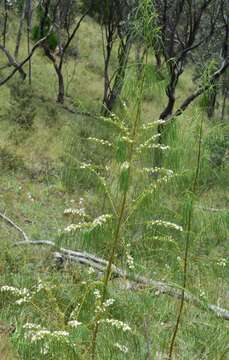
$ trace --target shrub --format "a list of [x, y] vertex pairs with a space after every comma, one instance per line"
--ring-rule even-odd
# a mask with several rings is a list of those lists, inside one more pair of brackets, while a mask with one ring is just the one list
[[5, 147], [0, 147], [0, 167], [2, 171], [15, 171], [19, 169], [20, 168], [24, 168], [24, 163], [22, 159], [15, 154], [11, 152]]
[[221, 132], [213, 131], [215, 132], [210, 133], [205, 142], [205, 145], [207, 149], [208, 153], [208, 160], [211, 164], [212, 166], [216, 168], [220, 167], [224, 165], [228, 159], [229, 155], [228, 151], [229, 147], [229, 135], [225, 133]]
[[22, 82], [20, 80], [10, 83], [10, 94], [11, 95], [10, 102], [10, 108], [8, 114], [9, 120], [17, 124], [26, 129], [32, 128], [33, 123], [36, 113], [35, 104], [34, 106], [33, 98], [34, 92], [31, 86], [28, 86], [27, 82]]

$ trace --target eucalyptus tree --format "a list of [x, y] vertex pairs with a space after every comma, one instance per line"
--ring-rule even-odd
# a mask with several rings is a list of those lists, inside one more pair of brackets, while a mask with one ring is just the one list
[[[155, 0], [155, 4], [158, 16], [158, 21], [161, 31], [161, 42], [157, 44], [155, 49], [158, 64], [164, 65], [166, 69], [168, 80], [166, 91], [167, 101], [165, 106], [162, 110], [159, 117], [162, 121], [158, 126], [159, 142], [164, 141], [163, 136], [168, 123], [183, 112], [195, 99], [212, 87], [226, 70], [229, 64], [228, 52], [222, 50], [225, 46], [226, 37], [228, 40], [228, 26], [221, 27], [221, 39], [225, 39], [218, 46], [218, 60], [214, 69], [208, 79], [208, 83], [199, 83], [195, 91], [194, 89], [181, 104], [177, 104], [176, 91], [180, 77], [195, 54], [197, 54], [200, 48], [202, 52], [210, 43], [215, 41], [218, 25], [222, 20], [222, 13], [226, 8], [226, 3], [222, 0]], [[160, 155], [156, 160], [160, 166]], [[213, 54], [209, 54], [210, 59], [213, 59]]]
[[[193, 54], [192, 59], [195, 65], [196, 79], [201, 79], [203, 74], [207, 68], [209, 75], [216, 70], [219, 63], [224, 59], [228, 58], [229, 34], [229, 9], [225, 0], [218, 1], [219, 8], [218, 17], [216, 22], [214, 35], [204, 47], [201, 47]], [[205, 105], [207, 114], [210, 119], [214, 116], [215, 108], [222, 104], [222, 108], [221, 113], [224, 116], [226, 100], [227, 96], [227, 70], [221, 78], [216, 80], [212, 85], [208, 91], [205, 96]], [[202, 30], [203, 34], [205, 32], [208, 25], [206, 21], [206, 26]], [[219, 98], [222, 94], [222, 99]]]
[[88, 12], [88, 9], [78, 17], [79, 13], [79, 5], [81, 4], [76, 1], [58, 0], [41, 0], [37, 12], [38, 24], [32, 28], [33, 34], [33, 39], [37, 40], [46, 36], [47, 32], [52, 28], [52, 31], [46, 39], [41, 45], [45, 55], [52, 63], [56, 73], [58, 81], [58, 89], [57, 102], [64, 103], [65, 89], [63, 71], [63, 65], [67, 51], [79, 28], [81, 23]]
[[[133, 43], [133, 38], [130, 29], [130, 20], [134, 12], [135, 4], [138, 1], [132, 0], [83, 0], [83, 6], [87, 8], [90, 7], [90, 14], [101, 26], [103, 44], [104, 68], [104, 83], [103, 100], [102, 113], [107, 114], [112, 110], [117, 100], [121, 93], [124, 81], [130, 50]], [[117, 61], [118, 63], [116, 69], [112, 73], [111, 66], [112, 54], [115, 53], [115, 45], [118, 41], [118, 50]]]

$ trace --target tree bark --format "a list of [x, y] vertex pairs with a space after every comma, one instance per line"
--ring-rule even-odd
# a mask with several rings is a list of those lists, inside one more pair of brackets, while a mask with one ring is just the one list
[[61, 70], [59, 68], [55, 68], [56, 70], [56, 71], [58, 78], [58, 91], [57, 102], [63, 104], [64, 102], [65, 91], [64, 80]]
[[130, 36], [123, 45], [123, 43], [120, 44], [119, 54], [118, 58], [119, 62], [118, 68], [116, 73], [113, 85], [111, 89], [110, 81], [107, 88], [108, 93], [106, 94], [106, 98], [104, 101], [103, 115], [107, 115], [112, 110], [117, 100], [117, 99], [120, 95], [123, 87], [125, 76], [128, 59], [132, 43]]
[[15, 59], [17, 59], [19, 51], [21, 39], [23, 24], [25, 18], [26, 8], [26, 0], [24, 0], [23, 8], [22, 11], [19, 23], [19, 26], [16, 39], [16, 44], [14, 54]]
[[6, 44], [6, 34], [7, 30], [8, 14], [8, 7], [7, 0], [5, 0], [4, 3], [4, 13], [5, 11], [4, 16], [3, 31], [2, 35], [3, 37], [3, 45], [5, 48]]

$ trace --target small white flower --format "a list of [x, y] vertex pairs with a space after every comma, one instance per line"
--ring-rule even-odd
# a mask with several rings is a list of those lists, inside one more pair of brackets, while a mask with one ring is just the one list
[[72, 320], [68, 322], [68, 325], [74, 328], [76, 328], [82, 324], [82, 323], [76, 320]]
[[38, 324], [31, 323], [27, 323], [23, 325], [23, 328], [26, 329], [41, 329], [41, 326]]
[[108, 220], [112, 218], [112, 215], [110, 214], [106, 214], [102, 215], [95, 219], [94, 220], [92, 224], [96, 226], [101, 226], [107, 222]]
[[128, 161], [124, 161], [126, 162], [123, 162], [121, 166], [121, 170], [128, 170], [130, 166], [130, 163]]
[[49, 348], [48, 344], [43, 344], [45, 345], [41, 348], [40, 352], [43, 356], [44, 355], [48, 354], [49, 350]]
[[107, 299], [103, 304], [104, 307], [108, 307], [113, 305], [115, 301], [115, 299], [111, 298], [109, 299]]
[[128, 353], [129, 350], [128, 349], [125, 345], [122, 345], [118, 343], [115, 343], [114, 346], [122, 352], [124, 353]]
[[92, 137], [88, 137], [88, 140], [102, 145], [107, 145], [105, 146], [111, 147], [112, 145], [109, 141], [105, 140]]
[[206, 296], [205, 291], [201, 290], [200, 293], [200, 297], [203, 298]]
[[97, 289], [95, 289], [93, 293], [95, 294], [93, 295], [97, 298], [95, 299], [100, 299], [101, 298], [101, 294], [99, 290]]
[[118, 329], [122, 330], [124, 332], [131, 331], [131, 329], [129, 325], [128, 324], [116, 319], [102, 319], [98, 322], [103, 323], [105, 323], [115, 327]]
[[222, 258], [218, 260], [217, 265], [221, 267], [226, 267], [227, 263], [227, 259], [226, 258]]
[[57, 331], [53, 331], [52, 335], [55, 337], [68, 337], [69, 336], [69, 332], [60, 330], [55, 330]]
[[174, 223], [168, 221], [158, 220], [153, 220], [149, 223], [147, 223], [151, 226], [155, 225], [159, 226], [163, 226], [167, 228], [171, 228], [182, 232], [183, 231], [183, 227]]

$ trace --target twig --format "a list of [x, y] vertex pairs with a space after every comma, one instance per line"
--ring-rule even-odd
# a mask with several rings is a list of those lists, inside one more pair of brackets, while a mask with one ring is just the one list
[[2, 213], [0, 213], [0, 217], [13, 227], [19, 231], [22, 235], [26, 242], [30, 241], [29, 240], [29, 239], [25, 232], [16, 224], [9, 218], [5, 215]]
[[[163, 282], [154, 280], [141, 276], [134, 274], [130, 274], [124, 270], [112, 264], [112, 276], [123, 278], [130, 280], [130, 285], [127, 289], [136, 290], [142, 287], [151, 287], [155, 289], [158, 294], [165, 294], [178, 299], [182, 299], [182, 289], [178, 288], [175, 284], [170, 284]], [[107, 265], [107, 261], [94, 255], [90, 254], [86, 252], [74, 251], [67, 249], [63, 248], [59, 248], [58, 251], [58, 257], [62, 256], [62, 261], [68, 260], [84, 265], [89, 266], [101, 272], [105, 272]], [[225, 320], [229, 320], [229, 311], [213, 304], [204, 303], [193, 295], [185, 291], [184, 296], [184, 300], [202, 309], [207, 309], [212, 312], [218, 317]], [[58, 248], [54, 242], [46, 240], [30, 240], [28, 241], [21, 241], [14, 244], [15, 246], [28, 245], [46, 245]]]
[[220, 212], [229, 212], [229, 208], [215, 208], [200, 206], [196, 206], [196, 208], [197, 208], [204, 211], [213, 212], [217, 212], [215, 213]]

